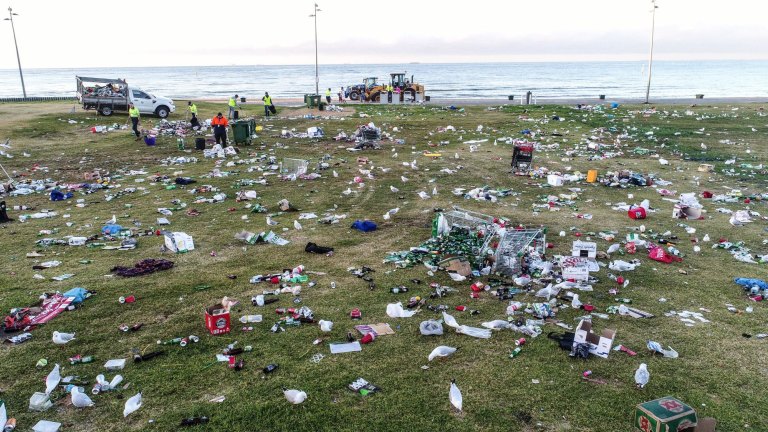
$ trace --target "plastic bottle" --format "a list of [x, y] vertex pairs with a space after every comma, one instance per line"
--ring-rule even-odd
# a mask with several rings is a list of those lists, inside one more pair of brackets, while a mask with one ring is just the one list
[[509, 357], [511, 358], [515, 358], [516, 357], [522, 352], [522, 348], [519, 346], [512, 351]]
[[240, 322], [244, 324], [247, 323], [257, 323], [262, 322], [262, 315], [245, 315], [240, 317]]
[[86, 356], [84, 357], [74, 357], [70, 359], [70, 365], [81, 364], [91, 363], [95, 360], [93, 356]]

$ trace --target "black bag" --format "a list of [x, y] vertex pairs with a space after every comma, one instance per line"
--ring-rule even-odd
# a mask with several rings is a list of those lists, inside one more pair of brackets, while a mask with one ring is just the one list
[[7, 210], [6, 203], [5, 201], [1, 201], [0, 204], [0, 223], [6, 223], [11, 221], [13, 220], [9, 218], [7, 214]]
[[195, 140], [195, 146], [196, 150], [205, 150], [206, 146], [206, 139], [202, 137], [197, 137]]
[[272, 114], [276, 114], [276, 109], [274, 105], [270, 105], [269, 108], [269, 109]]
[[562, 334], [556, 334], [553, 332], [549, 332], [547, 335], [548, 338], [557, 341], [561, 349], [570, 351], [573, 349], [573, 345], [575, 334], [571, 332], [566, 332]]

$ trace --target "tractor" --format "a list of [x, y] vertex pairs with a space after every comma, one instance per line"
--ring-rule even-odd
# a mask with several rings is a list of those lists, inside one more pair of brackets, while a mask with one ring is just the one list
[[356, 101], [360, 99], [361, 94], [368, 94], [367, 90], [377, 85], [377, 77], [369, 77], [364, 79], [362, 84], [358, 84], [348, 87], [348, 89], [345, 93], [345, 97]]
[[[416, 101], [416, 93], [424, 94], [424, 86], [413, 82], [413, 75], [409, 81], [404, 73], [390, 73], [392, 88], [400, 88], [400, 94], [393, 93], [393, 97], [399, 97], [401, 101]], [[368, 101], [379, 102], [382, 92], [386, 98], [386, 84], [376, 84], [375, 78], [371, 84], [367, 81], [371, 79], [366, 79], [366, 98]]]

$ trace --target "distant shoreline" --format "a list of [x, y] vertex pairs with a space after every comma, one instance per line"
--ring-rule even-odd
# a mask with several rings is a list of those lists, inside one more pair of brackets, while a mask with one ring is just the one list
[[[689, 104], [706, 105], [716, 103], [736, 103], [740, 104], [757, 103], [768, 103], [768, 96], [762, 97], [716, 97], [708, 98], [701, 99], [692, 98], [651, 98], [648, 105], [674, 105]], [[535, 105], [573, 105], [582, 104], [593, 105], [617, 103], [635, 105], [645, 103], [645, 98], [608, 98], [604, 100], [597, 98], [537, 98]], [[508, 105], [521, 105], [520, 101], [516, 95], [514, 100], [509, 100], [505, 98], [470, 98], [466, 99], [450, 98], [433, 98], [428, 102], [423, 105], [454, 106], [464, 105], [473, 106]], [[303, 100], [299, 98], [283, 98], [275, 97], [273, 102], [277, 105], [290, 106], [303, 106]], [[189, 100], [227, 103], [227, 100], [216, 98], [198, 98], [192, 99], [186, 98], [172, 99], [184, 102]], [[260, 100], [246, 101], [245, 106], [258, 106], [262, 104]], [[357, 102], [350, 102], [346, 105], [358, 106], [362, 104]], [[364, 105], [382, 105], [378, 103], [367, 103]], [[337, 104], [335, 96], [331, 103]], [[407, 106], [416, 104], [403, 104]]]

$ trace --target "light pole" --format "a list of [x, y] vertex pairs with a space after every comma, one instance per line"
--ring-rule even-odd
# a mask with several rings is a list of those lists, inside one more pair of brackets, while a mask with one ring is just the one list
[[8, 8], [9, 14], [9, 18], [3, 19], [11, 22], [13, 35], [17, 58], [22, 87], [24, 98], [27, 98], [24, 82], [20, 59], [17, 42], [16, 40], [15, 29], [13, 22], [13, 16], [17, 16], [18, 14], [12, 12], [12, 8], [10, 7]]
[[646, 92], [645, 104], [649, 104], [649, 97], [651, 82], [652, 71], [653, 57], [654, 39], [655, 25], [655, 12], [658, 7], [656, 4], [656, 0], [651, 0], [652, 8], [652, 26], [650, 48], [649, 60], [648, 73], [648, 80]]
[[317, 2], [314, 5], [314, 13], [309, 16], [314, 18], [314, 24], [315, 46], [315, 54], [316, 66], [315, 70], [316, 80], [316, 95], [319, 95], [319, 80], [318, 57], [318, 53], [317, 30], [317, 12], [322, 11], [319, 8]]

